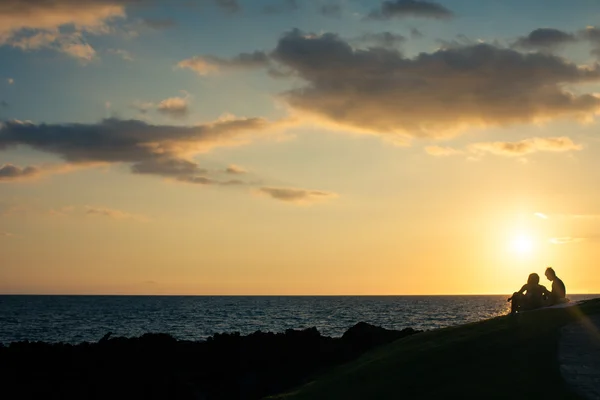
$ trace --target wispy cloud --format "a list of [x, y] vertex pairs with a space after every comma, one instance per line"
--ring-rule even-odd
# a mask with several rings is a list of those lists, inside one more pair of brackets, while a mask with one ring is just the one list
[[96, 57], [96, 50], [84, 40], [83, 35], [79, 32], [61, 33], [57, 31], [43, 31], [29, 35], [16, 37], [7, 42], [9, 45], [25, 51], [44, 49], [50, 49], [61, 52], [78, 59], [83, 62], [88, 62], [92, 60]]
[[277, 200], [285, 202], [303, 205], [313, 204], [317, 202], [324, 201], [337, 197], [337, 194], [330, 192], [321, 191], [296, 188], [280, 187], [261, 187], [259, 190], [260, 193], [265, 194]]
[[512, 157], [517, 156], [521, 156], [537, 152], [564, 152], [581, 150], [582, 146], [573, 142], [569, 137], [551, 137], [543, 138], [535, 137], [515, 142], [490, 142], [476, 143], [469, 146], [470, 151], [476, 153], [489, 153], [502, 156], [507, 156]]
[[226, 172], [230, 174], [243, 174], [247, 172], [245, 169], [239, 166], [235, 165], [231, 164], [233, 165], [229, 165], [226, 169]]
[[229, 59], [213, 56], [197, 56], [180, 61], [177, 65], [178, 68], [189, 69], [195, 72], [199, 75], [208, 75], [222, 71], [241, 70], [245, 70], [265, 67], [269, 65], [269, 57], [264, 51], [257, 51], [250, 53], [241, 53], [234, 57]]
[[7, 82], [9, 85], [13, 85], [15, 82], [16, 81], [12, 78], [8, 78], [7, 81]]
[[425, 147], [425, 151], [432, 156], [443, 157], [463, 154], [463, 152], [454, 148], [447, 146], [439, 146], [435, 145], [433, 146], [427, 146]]
[[129, 52], [127, 50], [121, 49], [108, 49], [107, 52], [118, 56], [124, 60], [130, 62], [134, 60], [133, 55]]
[[572, 237], [566, 236], [568, 237], [557, 237], [549, 239], [549, 243], [559, 245], [568, 244], [579, 243], [585, 240], [585, 238], [577, 237]]
[[505, 142], [501, 141], [493, 142], [484, 142], [469, 144], [465, 150], [461, 150], [447, 146], [429, 146], [425, 147], [425, 151], [430, 155], [439, 157], [446, 156], [465, 154], [469, 155], [473, 159], [477, 159], [485, 154], [491, 154], [499, 156], [514, 157], [519, 157], [540, 152], [564, 152], [577, 151], [581, 150], [584, 146], [574, 143], [569, 137], [549, 137], [545, 138], [535, 137], [513, 142]]
[[147, 216], [139, 214], [133, 214], [126, 212], [120, 210], [103, 207], [90, 206], [86, 206], [86, 215], [95, 216], [99, 216], [117, 220], [133, 220], [139, 222], [147, 222], [150, 220]]
[[542, 219], [548, 219], [548, 216], [542, 213], [538, 212], [534, 213], [535, 216]]
[[14, 235], [13, 233], [2, 231], [0, 231], [0, 237], [13, 237]]

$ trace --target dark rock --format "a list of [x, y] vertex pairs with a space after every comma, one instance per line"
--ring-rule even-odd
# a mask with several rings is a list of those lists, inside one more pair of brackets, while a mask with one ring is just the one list
[[76, 399], [124, 398], [131, 399], [257, 399], [290, 389], [307, 381], [314, 375], [334, 365], [349, 361], [375, 346], [390, 342], [418, 332], [411, 329], [399, 331], [389, 330], [364, 323], [357, 323], [340, 338], [323, 337], [315, 327], [302, 330], [287, 329], [283, 334], [257, 331], [244, 337], [239, 332], [216, 334], [204, 341], [179, 341], [169, 335], [148, 333], [136, 338], [112, 337], [110, 332], [96, 343], [83, 343], [76, 345], [21, 341], [0, 347], [0, 373], [3, 383], [0, 387], [0, 398], [7, 399], [47, 398]]

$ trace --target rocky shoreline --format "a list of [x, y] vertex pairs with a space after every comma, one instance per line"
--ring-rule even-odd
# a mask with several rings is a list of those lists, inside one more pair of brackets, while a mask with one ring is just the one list
[[322, 336], [316, 328], [301, 330], [288, 330], [283, 333], [256, 332], [245, 336], [235, 333], [216, 334], [205, 341], [183, 341], [166, 334], [146, 334], [135, 338], [111, 337], [110, 333], [95, 343], [66, 344], [22, 341], [0, 346], [0, 375], [3, 381], [0, 387], [0, 398], [71, 399], [237, 399], [252, 400], [286, 391], [307, 381], [310, 377], [331, 367], [354, 359], [370, 349], [419, 332], [411, 328], [400, 330], [389, 330], [362, 322], [348, 329], [340, 339]]

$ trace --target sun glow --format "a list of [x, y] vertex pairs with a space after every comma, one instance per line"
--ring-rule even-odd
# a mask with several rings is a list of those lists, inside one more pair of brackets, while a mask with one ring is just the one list
[[510, 245], [510, 249], [514, 252], [520, 254], [529, 254], [533, 251], [534, 247], [534, 241], [530, 235], [522, 233], [515, 236], [511, 241]]

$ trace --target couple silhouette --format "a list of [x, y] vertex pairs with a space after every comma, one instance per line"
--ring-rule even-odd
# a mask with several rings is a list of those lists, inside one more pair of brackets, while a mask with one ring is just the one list
[[514, 293], [507, 301], [511, 301], [511, 314], [521, 311], [526, 311], [563, 303], [570, 301], [566, 297], [566, 288], [562, 280], [558, 278], [555, 271], [550, 267], [545, 270], [545, 275], [552, 283], [552, 290], [548, 291], [546, 287], [539, 284], [540, 278], [536, 272], [529, 275], [527, 282], [519, 291]]

